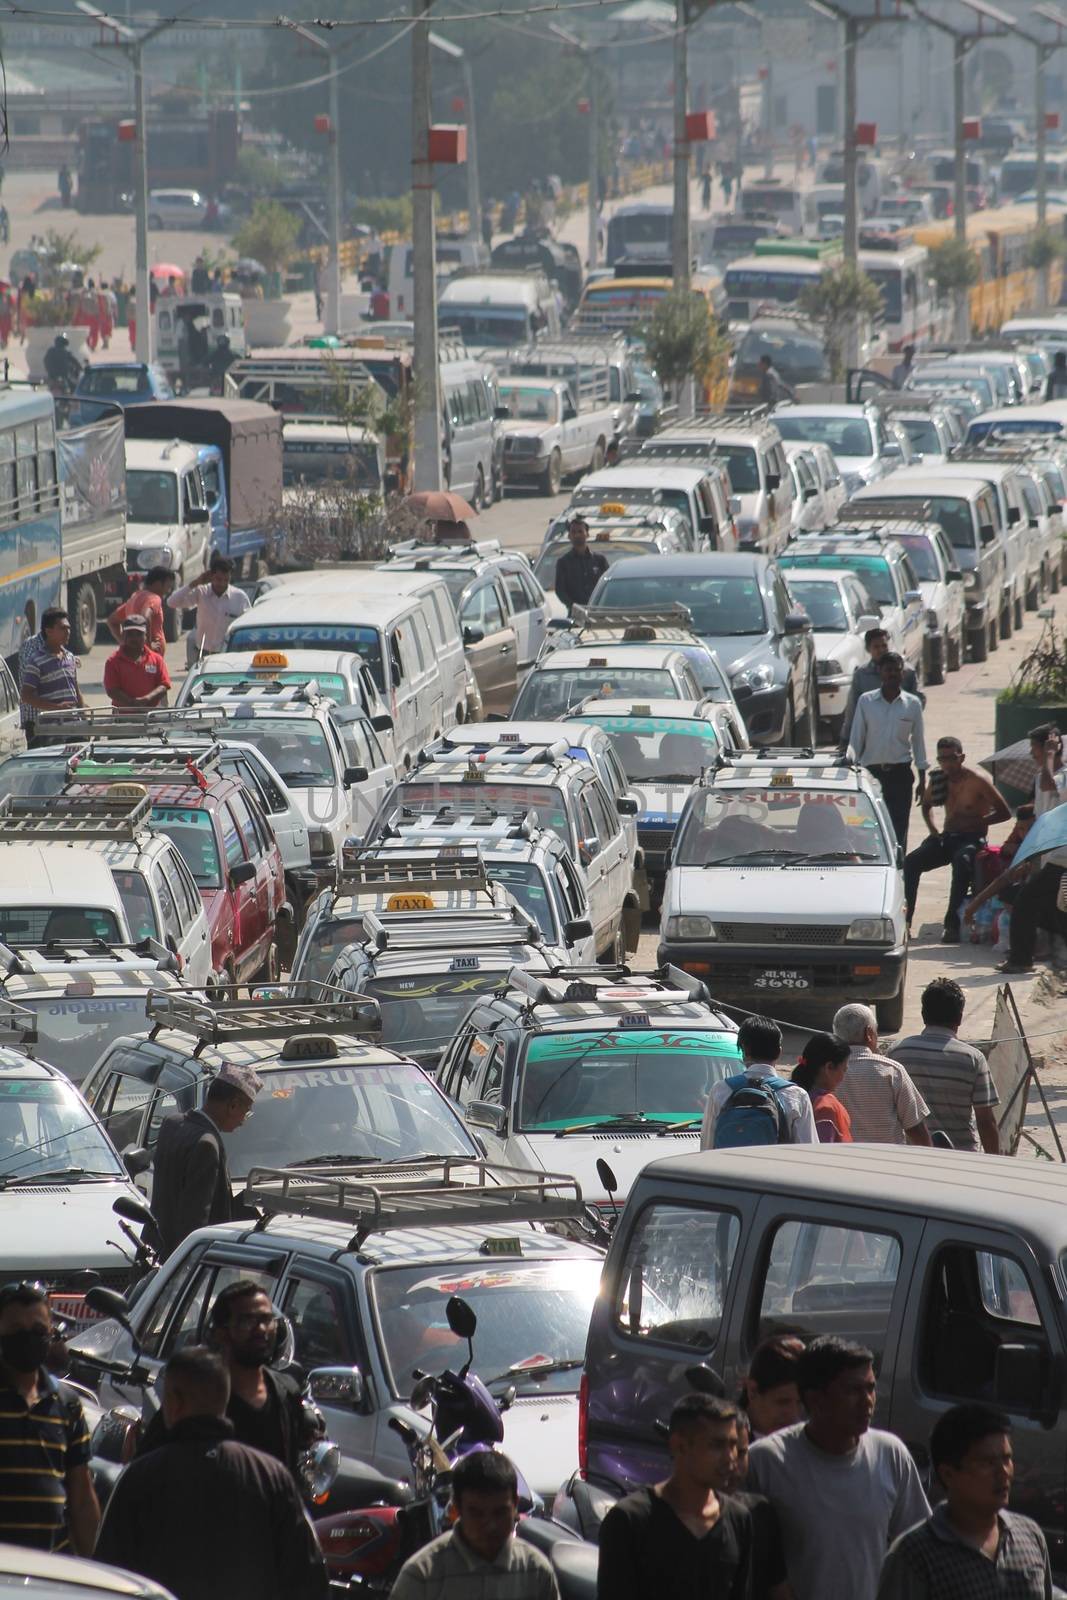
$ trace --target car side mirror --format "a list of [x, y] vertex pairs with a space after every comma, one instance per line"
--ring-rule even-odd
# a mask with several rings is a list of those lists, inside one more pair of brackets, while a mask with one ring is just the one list
[[896, 459], [898, 460], [903, 458], [903, 451], [901, 445], [896, 440], [888, 440], [884, 445], [881, 452], [884, 459]]
[[568, 920], [564, 926], [564, 939], [567, 946], [572, 946], [593, 936], [593, 929], [591, 921], [586, 918], [574, 918]]
[[256, 875], [256, 868], [254, 863], [246, 861], [238, 863], [230, 869], [229, 877], [231, 886], [235, 888], [254, 880]]
[[129, 1308], [125, 1298], [121, 1293], [98, 1284], [87, 1289], [85, 1295], [85, 1305], [103, 1318], [115, 1320], [133, 1337], [133, 1332], [129, 1318]]
[[639, 802], [634, 796], [618, 796], [616, 803], [618, 814], [622, 816], [635, 817], [639, 814]]
[[705, 535], [712, 536], [717, 532], [717, 526], [715, 518], [709, 515], [698, 517], [700, 531]]
[[784, 619], [784, 632], [788, 635], [794, 635], [803, 633], [811, 630], [811, 618], [804, 613], [798, 611], [794, 611], [787, 614]]
[[217, 490], [208, 488], [205, 492], [205, 498], [209, 511], [214, 509], [219, 504], [219, 494]]
[[766, 475], [766, 483], [768, 490], [773, 491], [779, 488], [781, 481], [780, 473], [772, 472]]
[[570, 616], [562, 617], [554, 616], [549, 618], [547, 624], [549, 631], [568, 631], [573, 629], [575, 625]]
[[980, 536], [982, 544], [990, 544], [994, 542], [996, 537], [996, 533], [994, 527], [991, 523], [984, 523], [980, 525]]
[[122, 1152], [123, 1163], [130, 1178], [134, 1179], [150, 1169], [152, 1165], [152, 1155], [146, 1148], [138, 1146], [128, 1148]]
[[856, 626], [856, 631], [861, 634], [871, 628], [879, 626], [881, 622], [881, 618], [880, 614], [864, 614], [857, 619]]
[[1016, 525], [1021, 519], [1021, 510], [1014, 506], [1009, 508], [1007, 516], [1007, 521], [1010, 527]]
[[369, 775], [368, 769], [364, 766], [349, 766], [344, 769], [343, 783], [347, 787], [368, 781]]
[[377, 732], [389, 732], [393, 730], [394, 726], [394, 718], [388, 713], [381, 713], [370, 717], [371, 727]]
[[365, 1387], [361, 1371], [358, 1367], [328, 1366], [313, 1369], [307, 1376], [307, 1389], [312, 1399], [317, 1403], [338, 1406], [346, 1405], [356, 1410], [363, 1405]]
[[802, 497], [804, 501], [808, 502], [816, 498], [819, 491], [814, 487], [808, 487], [804, 489]]
[[210, 520], [210, 511], [205, 507], [190, 507], [186, 509], [184, 519], [185, 523], [189, 525], [198, 524], [207, 524]]
[[493, 416], [494, 420], [501, 421], [508, 420], [511, 416], [511, 412], [509, 406], [499, 405], [494, 410]]
[[600, 851], [600, 841], [594, 835], [579, 841], [579, 858], [583, 866], [589, 866], [592, 860]]
[[962, 570], [954, 567], [946, 569], [946, 579], [950, 582], [964, 582]]
[[505, 1107], [497, 1103], [476, 1100], [468, 1103], [466, 1110], [466, 1120], [473, 1125], [487, 1128], [498, 1136], [504, 1136], [507, 1128], [507, 1112]]
[[464, 626], [463, 631], [463, 641], [464, 645], [469, 646], [477, 644], [483, 641], [485, 637], [484, 630], [478, 627]]
[[1026, 1344], [1004, 1344], [997, 1348], [994, 1365], [994, 1391], [995, 1403], [1014, 1412], [1022, 1411], [1031, 1415], [1039, 1413], [1042, 1406], [1045, 1383], [1045, 1358], [1039, 1346]]
[[729, 509], [732, 515], [736, 516], [741, 514], [742, 507], [740, 497], [736, 495], [732, 495], [729, 499]]
[[923, 598], [920, 590], [912, 589], [905, 592], [904, 597], [905, 604], [917, 603], [921, 604]]

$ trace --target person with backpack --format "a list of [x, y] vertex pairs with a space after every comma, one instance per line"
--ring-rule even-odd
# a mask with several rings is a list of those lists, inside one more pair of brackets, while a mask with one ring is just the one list
[[776, 1073], [783, 1046], [781, 1030], [773, 1020], [753, 1015], [741, 1022], [736, 1041], [745, 1069], [713, 1086], [705, 1111], [701, 1133], [700, 1149], [717, 1149], [793, 1143], [816, 1145], [819, 1141], [810, 1097], [803, 1089]]

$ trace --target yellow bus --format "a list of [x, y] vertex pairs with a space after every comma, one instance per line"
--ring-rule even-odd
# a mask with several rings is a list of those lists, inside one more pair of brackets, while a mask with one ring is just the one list
[[[1027, 264], [1029, 246], [1038, 227], [1036, 205], [1025, 203], [972, 212], [967, 218], [966, 236], [979, 264], [979, 278], [969, 291], [971, 324], [974, 331], [997, 330], [1006, 319], [1038, 304], [1038, 272]], [[955, 235], [953, 218], [914, 228], [914, 242], [930, 250]], [[1050, 305], [1058, 305], [1064, 281], [1063, 262], [1057, 258], [1048, 267]], [[1047, 224], [1051, 229], [1064, 228], [1063, 214], [1051, 210]]]

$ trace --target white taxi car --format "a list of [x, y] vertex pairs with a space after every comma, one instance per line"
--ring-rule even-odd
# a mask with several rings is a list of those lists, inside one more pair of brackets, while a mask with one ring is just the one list
[[700, 699], [702, 693], [697, 677], [685, 654], [679, 648], [655, 644], [615, 646], [605, 645], [556, 651], [536, 664], [522, 687], [512, 712], [513, 720], [542, 720], [562, 717], [591, 697]]
[[873, 1001], [883, 1032], [901, 1027], [908, 945], [900, 854], [878, 783], [860, 767], [809, 753], [785, 752], [774, 758], [743, 754], [727, 759], [695, 785], [676, 832], [663, 898], [659, 957], [702, 979], [721, 1001], [771, 1012], [786, 1003], [829, 1015], [842, 1004], [856, 1000]]
[[840, 735], [855, 669], [869, 661], [863, 637], [867, 629], [882, 625], [879, 610], [860, 578], [845, 570], [799, 567], [787, 572], [787, 587], [796, 605], [810, 617], [816, 654], [819, 722], [835, 741]]

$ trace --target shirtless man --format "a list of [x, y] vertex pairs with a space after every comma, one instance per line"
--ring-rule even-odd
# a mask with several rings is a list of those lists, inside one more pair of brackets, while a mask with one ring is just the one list
[[[964, 765], [963, 745], [953, 736], [944, 736], [937, 741], [936, 758], [941, 777], [927, 786], [921, 808], [930, 835], [905, 859], [904, 872], [908, 924], [910, 929], [920, 878], [925, 872], [945, 866], [951, 866], [951, 887], [944, 921], [943, 944], [960, 943], [960, 910], [970, 888], [975, 856], [984, 843], [988, 827], [1010, 817], [1009, 807], [987, 778]], [[930, 813], [935, 806], [945, 807], [944, 830], [937, 831]]]

